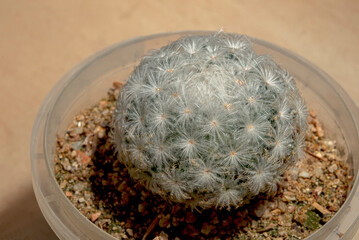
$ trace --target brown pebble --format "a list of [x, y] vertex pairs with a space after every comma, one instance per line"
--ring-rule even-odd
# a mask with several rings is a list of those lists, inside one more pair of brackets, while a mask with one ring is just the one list
[[330, 211], [316, 202], [314, 202], [313, 201], [312, 206], [322, 213], [323, 215], [330, 214]]
[[183, 234], [189, 236], [191, 238], [193, 238], [199, 235], [199, 234], [198, 230], [192, 225], [190, 224], [189, 223], [183, 231]]
[[124, 192], [121, 194], [121, 204], [128, 204], [130, 197], [128, 193]]
[[282, 201], [279, 201], [278, 203], [278, 207], [283, 213], [287, 211], [287, 204]]
[[174, 217], [172, 217], [172, 225], [175, 226], [179, 226], [180, 222], [178, 218]]
[[171, 213], [173, 215], [177, 213], [178, 211], [182, 209], [180, 205], [177, 205], [173, 206]]
[[126, 181], [125, 181], [121, 182], [121, 183], [117, 188], [118, 191], [121, 192], [128, 187], [128, 185]]
[[321, 138], [324, 136], [324, 132], [320, 124], [319, 123], [316, 125], [317, 135], [320, 139]]
[[222, 222], [222, 226], [225, 227], [226, 227], [232, 224], [233, 218], [230, 216], [228, 216], [228, 218], [223, 220]]
[[158, 223], [158, 225], [162, 228], [166, 228], [169, 224], [170, 214], [166, 214], [168, 215], [162, 215]]
[[315, 118], [316, 117], [316, 113], [312, 110], [309, 110], [309, 113], [312, 118]]
[[295, 214], [293, 219], [297, 222], [304, 226], [306, 220], [306, 216], [304, 212], [299, 212]]
[[266, 202], [262, 202], [258, 204], [254, 210], [254, 214], [258, 217], [262, 217], [266, 209], [267, 209]]
[[90, 163], [91, 159], [88, 155], [83, 152], [79, 150], [76, 150], [76, 154], [77, 154], [76, 158], [78, 163], [82, 165], [84, 167], [85, 167]]
[[246, 219], [242, 218], [235, 218], [234, 222], [235, 226], [239, 227], [243, 227], [246, 226], [247, 222]]
[[124, 84], [118, 81], [114, 81], [113, 84], [114, 88], [121, 89], [123, 85]]
[[99, 107], [100, 109], [104, 109], [108, 104], [108, 101], [102, 100], [99, 102]]
[[67, 185], [68, 184], [67, 180], [65, 180], [61, 182], [60, 185], [61, 189], [64, 189]]
[[275, 226], [276, 228], [276, 225], [272, 223], [271, 223], [265, 227], [258, 230], [257, 231], [258, 233], [265, 232], [266, 232], [274, 228]]
[[144, 210], [145, 209], [144, 204], [143, 205], [142, 203], [138, 205], [138, 212], [142, 213]]
[[218, 216], [215, 216], [212, 221], [213, 224], [218, 224], [219, 222]]
[[194, 212], [187, 212], [186, 215], [186, 223], [194, 223], [196, 220], [196, 218], [194, 214], [192, 213]]
[[282, 199], [290, 202], [291, 201], [295, 201], [296, 199], [295, 193], [291, 192], [285, 191], [283, 194], [284, 199]]
[[340, 207], [336, 205], [331, 205], [333, 206], [329, 206], [328, 209], [333, 212], [334, 212], [338, 211]]
[[132, 188], [128, 188], [128, 190], [127, 190], [130, 195], [132, 196], [136, 196], [136, 190], [135, 192]]
[[101, 212], [99, 211], [96, 212], [92, 214], [91, 215], [91, 221], [94, 222], [101, 216]]
[[65, 195], [68, 197], [74, 196], [73, 195], [71, 192], [67, 191], [66, 190]]
[[216, 228], [214, 225], [209, 224], [206, 222], [205, 222], [202, 227], [201, 229], [201, 233], [205, 235], [207, 235], [213, 230]]
[[278, 208], [271, 211], [271, 212], [273, 216], [278, 216], [281, 212], [282, 211]]

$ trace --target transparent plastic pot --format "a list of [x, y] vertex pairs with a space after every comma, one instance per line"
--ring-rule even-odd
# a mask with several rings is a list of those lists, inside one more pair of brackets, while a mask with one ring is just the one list
[[[142, 56], [151, 50], [159, 48], [185, 35], [204, 34], [209, 32], [178, 32], [176, 33], [166, 33], [137, 38], [118, 43], [99, 52], [82, 61], [65, 75], [60, 80], [47, 96], [40, 109], [34, 123], [31, 139], [31, 155], [34, 192], [42, 212], [49, 224], [60, 239], [115, 239], [92, 223], [77, 210], [67, 198], [55, 180], [54, 171], [54, 156], [56, 152], [56, 134], [63, 134], [74, 116], [80, 111], [94, 104], [100, 99], [105, 96], [113, 81], [125, 82], [127, 78]], [[350, 193], [344, 204], [331, 220], [306, 239], [317, 239], [352, 239], [359, 227], [359, 198], [358, 181], [359, 159], [359, 112], [357, 107], [346, 93], [332, 78], [309, 62], [298, 56], [282, 48], [259, 39], [251, 38], [255, 51], [259, 54], [270, 54], [274, 60], [290, 72], [295, 78], [300, 89], [310, 108], [316, 111], [329, 137], [336, 140], [342, 153], [352, 168], [353, 180]]]

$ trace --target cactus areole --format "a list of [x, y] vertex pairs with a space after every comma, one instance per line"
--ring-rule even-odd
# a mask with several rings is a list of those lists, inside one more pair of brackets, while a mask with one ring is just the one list
[[302, 147], [306, 129], [307, 108], [291, 76], [268, 56], [256, 54], [246, 36], [221, 32], [210, 35], [185, 37], [155, 51], [144, 57], [128, 79], [120, 93], [114, 115], [114, 140], [120, 157], [134, 180], [138, 181], [152, 191], [171, 201], [183, 203], [195, 208], [223, 207], [228, 208], [242, 206], [259, 193], [270, 194], [276, 192], [278, 183], [284, 171], [302, 155]]

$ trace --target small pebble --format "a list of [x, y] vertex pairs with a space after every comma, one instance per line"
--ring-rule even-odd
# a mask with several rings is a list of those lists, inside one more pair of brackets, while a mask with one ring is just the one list
[[83, 166], [85, 167], [90, 163], [91, 159], [88, 155], [83, 152], [79, 150], [76, 150], [77, 155], [76, 158], [77, 162]]
[[258, 205], [254, 210], [254, 214], [258, 217], [262, 217], [267, 208], [266, 204], [262, 203], [263, 204], [258, 204]]
[[212, 221], [213, 224], [218, 224], [219, 223], [218, 216], [215, 216], [213, 220]]
[[97, 136], [100, 140], [101, 139], [106, 135], [106, 131], [103, 127], [99, 126], [97, 126], [95, 130], [96, 134], [97, 132]]
[[186, 223], [194, 223], [196, 219], [195, 214], [194, 216], [193, 212], [187, 212], [186, 215]]
[[72, 133], [71, 133], [73, 136], [82, 134], [83, 132], [83, 127], [76, 127], [78, 128], [74, 128]]
[[302, 178], [308, 179], [309, 177], [310, 179], [310, 175], [309, 172], [308, 172], [304, 170], [302, 170], [299, 174], [298, 176]]
[[128, 187], [128, 185], [126, 181], [125, 181], [121, 182], [121, 183], [117, 188], [118, 191], [121, 192]]
[[175, 214], [182, 209], [180, 205], [176, 205], [174, 206], [173, 207], [171, 213], [173, 216]]
[[[76, 150], [80, 150], [83, 144], [83, 142], [81, 141], [75, 141], [77, 142], [73, 142], [71, 145], [72, 149], [75, 150], [75, 155], [76, 154]], [[73, 156], [75, 157], [77, 155]]]
[[80, 182], [78, 183], [77, 183], [73, 186], [73, 190], [77, 191], [81, 191], [84, 190], [85, 186], [84, 183]]
[[325, 140], [324, 143], [325, 144], [329, 147], [333, 147], [335, 144], [335, 142], [330, 140]]
[[216, 228], [214, 225], [209, 224], [206, 222], [205, 222], [202, 227], [201, 229], [201, 233], [205, 235], [207, 235], [213, 230]]
[[128, 239], [127, 235], [124, 233], [120, 233], [121, 238], [126, 239]]
[[99, 211], [96, 212], [92, 214], [91, 215], [91, 221], [94, 222], [101, 216], [101, 212]]
[[84, 115], [80, 114], [76, 116], [75, 119], [77, 121], [83, 121], [85, 119]]
[[318, 196], [322, 193], [323, 187], [319, 186], [317, 186], [314, 191], [314, 193]]
[[128, 188], [127, 190], [130, 195], [132, 196], [136, 196], [136, 190], [135, 192], [132, 188]]
[[335, 172], [338, 168], [338, 167], [334, 162], [334, 164], [328, 167], [328, 171], [332, 173]]
[[71, 157], [74, 158], [75, 158], [77, 154], [75, 150], [74, 149], [71, 153]]
[[179, 218], [173, 217], [172, 218], [172, 225], [174, 226], [178, 226], [180, 223], [181, 222], [177, 219]]
[[298, 168], [294, 167], [291, 169], [290, 170], [290, 176], [292, 180], [297, 180], [299, 172]]
[[108, 104], [108, 102], [103, 100], [102, 99], [99, 103], [99, 105], [100, 109], [104, 109]]
[[67, 180], [65, 180], [60, 183], [60, 188], [63, 189], [65, 188], [68, 183]]
[[159, 221], [158, 224], [161, 228], [166, 228], [169, 224], [170, 214], [166, 214], [168, 215], [162, 215], [162, 216]]
[[142, 213], [144, 210], [144, 205], [143, 204], [139, 204], [138, 207], [138, 212]]
[[67, 191], [66, 190], [65, 195], [68, 197], [74, 196], [73, 195], [71, 192]]
[[285, 200], [290, 202], [291, 201], [296, 201], [296, 198], [294, 193], [286, 191], [286, 192], [283, 193], [283, 195]]
[[71, 171], [72, 168], [68, 158], [65, 158], [60, 162], [64, 169], [68, 171]]
[[315, 168], [314, 168], [312, 172], [313, 176], [317, 178], [323, 175], [323, 171], [322, 168], [317, 167]]
[[315, 155], [316, 156], [319, 158], [322, 158], [323, 156], [321, 152], [316, 152]]
[[258, 222], [254, 220], [252, 220], [251, 224], [252, 228], [257, 228], [258, 226]]
[[126, 229], [127, 234], [131, 237], [133, 236], [133, 230], [128, 228], [129, 229]]
[[190, 239], [192, 239], [199, 235], [199, 233], [198, 229], [193, 226], [194, 225], [188, 224], [182, 232], [185, 235], [189, 236]]
[[278, 207], [282, 212], [286, 212], [287, 210], [287, 204], [285, 202], [281, 201], [278, 202]]
[[287, 208], [288, 213], [293, 213], [295, 209], [295, 206], [291, 205], [290, 204]]

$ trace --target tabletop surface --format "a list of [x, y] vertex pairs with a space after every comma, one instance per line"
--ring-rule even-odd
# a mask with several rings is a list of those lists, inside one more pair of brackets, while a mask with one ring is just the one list
[[141, 0], [124, 1], [112, 0], [101, 1], [91, 0], [74, 0], [56, 1], [38, 0], [34, 1], [20, 0], [0, 0], [0, 132], [0, 239], [57, 239], [43, 218], [38, 207], [32, 190], [29, 152], [31, 129], [37, 112], [46, 95], [59, 79], [63, 75], [81, 60], [99, 50], [117, 42], [131, 38], [162, 32], [188, 30], [220, 30], [247, 34], [274, 43], [301, 55], [332, 76], [348, 93], [359, 106], [359, 80], [358, 76], [359, 64], [359, 1], [352, 0], [344, 1], [330, 0], [324, 1], [302, 0], [304, 1], [214, 0], [149, 1]]

